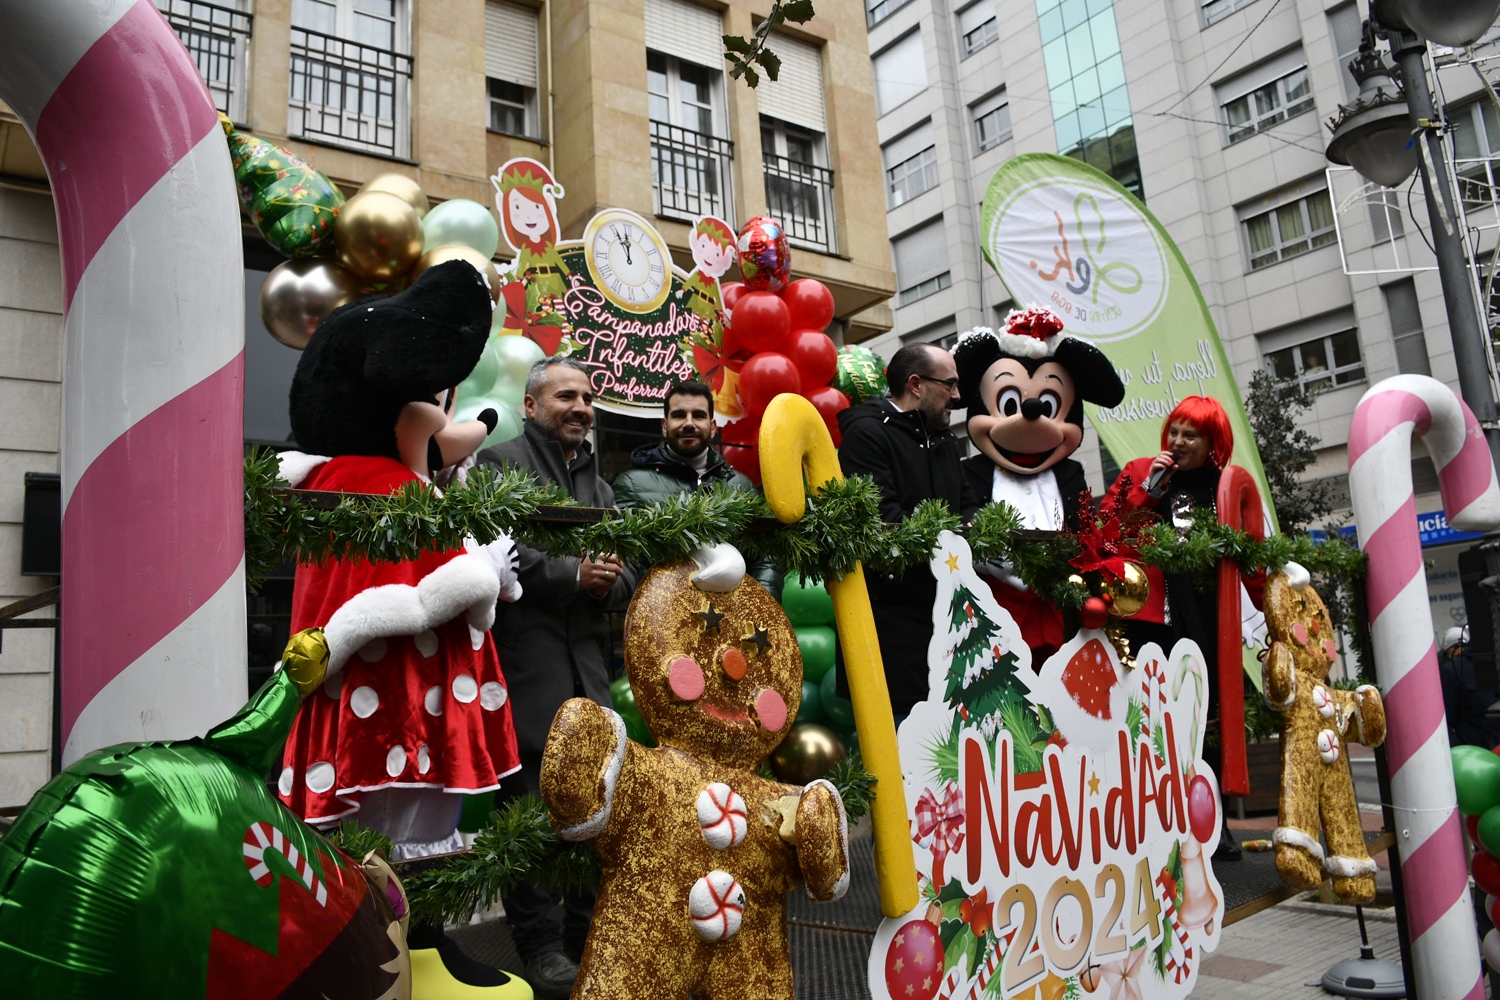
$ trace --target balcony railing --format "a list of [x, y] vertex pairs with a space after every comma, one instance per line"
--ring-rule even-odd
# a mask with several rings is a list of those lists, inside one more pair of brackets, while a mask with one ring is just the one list
[[409, 157], [409, 96], [413, 59], [408, 55], [293, 26], [291, 31], [288, 135], [399, 158]]
[[703, 215], [714, 215], [734, 225], [731, 165], [733, 157], [733, 141], [657, 121], [651, 121], [653, 191], [656, 214], [689, 222]]
[[833, 203], [833, 170], [771, 154], [763, 154], [768, 215], [780, 221], [789, 240], [795, 244], [832, 253], [837, 251], [836, 232]]
[[238, 10], [198, 0], [155, 0], [159, 9], [176, 32], [205, 80], [218, 109], [237, 122], [245, 121], [245, 71], [252, 28], [252, 15]]

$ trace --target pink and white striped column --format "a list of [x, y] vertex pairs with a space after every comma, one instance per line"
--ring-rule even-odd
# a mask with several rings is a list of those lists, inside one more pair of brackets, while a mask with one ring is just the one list
[[1500, 492], [1485, 436], [1468, 407], [1445, 385], [1426, 376], [1402, 375], [1379, 382], [1357, 405], [1349, 437], [1350, 489], [1361, 544], [1369, 559], [1367, 590], [1377, 674], [1389, 718], [1386, 748], [1391, 774], [1391, 791], [1418, 995], [1425, 1000], [1481, 1000], [1485, 996], [1460, 822], [1451, 767], [1443, 701], [1410, 473], [1411, 436], [1421, 435], [1438, 471], [1444, 508], [1450, 524], [1460, 530], [1490, 530], [1500, 525]]
[[46, 164], [58, 216], [66, 320], [62, 429], [62, 726], [65, 764], [100, 746], [126, 741], [189, 737], [232, 714], [245, 696], [245, 650], [242, 470], [243, 270], [239, 216], [227, 144], [207, 89], [176, 36], [149, 0], [0, 0], [0, 96], [24, 121]]

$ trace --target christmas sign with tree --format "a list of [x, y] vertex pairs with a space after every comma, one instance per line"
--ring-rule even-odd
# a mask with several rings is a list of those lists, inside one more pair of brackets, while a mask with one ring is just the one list
[[1182, 998], [1192, 991], [1203, 956], [1217, 946], [1223, 915], [1222, 894], [1208, 861], [1219, 838], [1218, 782], [1201, 757], [1207, 669], [1197, 645], [1180, 641], [1168, 655], [1153, 643], [1143, 647], [1128, 670], [1103, 630], [1082, 629], [1045, 663], [1035, 666], [1018, 627], [974, 570], [968, 543], [944, 531], [930, 565], [938, 583], [929, 656], [929, 694], [905, 719], [898, 733], [922, 898], [911, 914], [884, 921], [869, 956], [869, 986], [876, 1000], [1075, 1000], [1088, 993], [1107, 997]]

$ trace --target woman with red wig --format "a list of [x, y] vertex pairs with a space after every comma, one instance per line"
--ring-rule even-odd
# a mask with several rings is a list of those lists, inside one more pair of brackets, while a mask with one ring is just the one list
[[[1181, 529], [1190, 527], [1197, 510], [1215, 511], [1220, 474], [1228, 464], [1235, 445], [1227, 414], [1217, 401], [1200, 395], [1185, 397], [1166, 418], [1162, 427], [1160, 453], [1130, 461], [1107, 492], [1103, 506], [1127, 518], [1133, 510], [1151, 510]], [[1169, 652], [1175, 641], [1185, 638], [1196, 642], [1204, 654], [1209, 682], [1209, 716], [1212, 726], [1218, 717], [1218, 605], [1216, 589], [1199, 585], [1192, 573], [1165, 574], [1153, 567], [1146, 568], [1151, 594], [1142, 610], [1125, 621], [1125, 634], [1133, 650], [1153, 641]], [[1241, 850], [1225, 827], [1214, 860], [1237, 860]], [[1217, 744], [1204, 750], [1205, 760], [1217, 771], [1219, 753]], [[1238, 628], [1238, 621], [1225, 626]]]

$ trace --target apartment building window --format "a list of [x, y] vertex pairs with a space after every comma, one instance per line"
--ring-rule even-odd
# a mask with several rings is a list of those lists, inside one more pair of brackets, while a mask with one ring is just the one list
[[683, 0], [645, 0], [648, 98], [652, 151], [653, 194], [656, 214], [687, 221], [708, 213], [734, 223], [731, 169], [734, 148], [728, 134], [722, 67], [722, 22], [719, 13]]
[[1457, 179], [1466, 209], [1471, 211], [1489, 206], [1496, 202], [1497, 160], [1500, 156], [1500, 118], [1492, 102], [1486, 99], [1468, 104], [1449, 113]]
[[1299, 48], [1252, 68], [1215, 88], [1230, 145], [1239, 142], [1295, 116], [1313, 109], [1314, 105], [1305, 57]]
[[1394, 350], [1398, 369], [1402, 374], [1431, 375], [1430, 362], [1413, 279], [1408, 278], [1382, 287], [1387, 313], [1391, 326]]
[[409, 91], [413, 65], [409, 50], [409, 12], [406, 0], [293, 0], [291, 10], [288, 134], [292, 136], [400, 158], [410, 155]]
[[485, 54], [490, 130], [533, 139], [540, 135], [537, 105], [539, 70], [538, 45], [538, 18], [536, 10], [507, 0], [486, 0]]
[[937, 160], [932, 127], [929, 121], [893, 140], [882, 148], [888, 194], [888, 208], [894, 208], [935, 187], [938, 182]]
[[1006, 92], [1002, 90], [982, 100], [971, 107], [971, 115], [974, 123], [976, 142], [979, 151], [989, 150], [1012, 136], [1011, 116]]
[[906, 5], [910, 0], [866, 0], [867, 20], [867, 27], [872, 27], [884, 20], [893, 13]]
[[770, 214], [782, 222], [789, 240], [797, 245], [830, 252], [836, 251], [836, 231], [833, 204], [833, 171], [828, 168], [827, 126], [822, 69], [822, 52], [818, 46], [777, 34], [773, 44], [782, 64], [776, 81], [763, 80], [757, 90], [766, 198]]
[[226, 0], [221, 4], [205, 3], [198, 0], [156, 0], [156, 5], [177, 34], [203, 77], [218, 109], [236, 122], [245, 122], [246, 68], [253, 16], [241, 9], [248, 0]]
[[872, 61], [875, 87], [877, 115], [882, 116], [922, 93], [927, 87], [925, 57], [920, 31], [913, 31], [874, 56]]
[[1327, 12], [1327, 20], [1346, 100], [1352, 103], [1357, 97], [1361, 87], [1349, 69], [1349, 64], [1358, 53], [1363, 34], [1362, 21], [1357, 5], [1351, 2]]
[[898, 306], [906, 306], [951, 285], [951, 279], [947, 251], [945, 227], [941, 216], [891, 241], [899, 292]]
[[1255, 270], [1333, 243], [1337, 241], [1333, 208], [1327, 189], [1323, 188], [1289, 200], [1269, 210], [1247, 215], [1242, 208], [1242, 226], [1246, 239], [1250, 268]]
[[1258, 341], [1266, 368], [1276, 379], [1303, 388], [1334, 388], [1364, 382], [1365, 373], [1352, 311], [1342, 311], [1306, 321], [1272, 333], [1260, 335]]
[[1256, 0], [1200, 0], [1204, 26], [1210, 25], [1236, 11], [1250, 5]]
[[998, 39], [998, 24], [993, 0], [979, 0], [958, 13], [959, 30], [964, 58], [970, 56], [994, 42]]
[[1367, 205], [1372, 231], [1372, 242], [1381, 243], [1404, 235], [1403, 209], [1399, 192], [1386, 188], [1378, 188], [1367, 195]]

